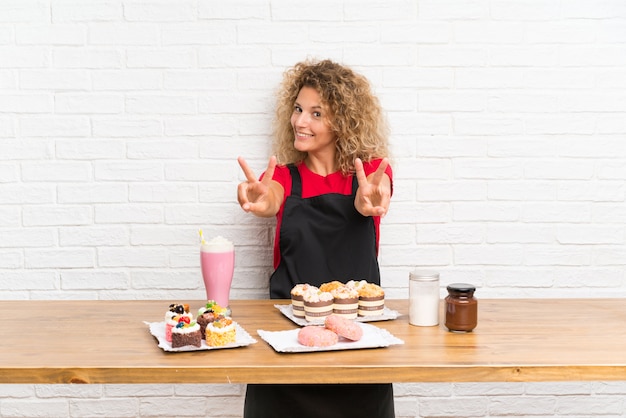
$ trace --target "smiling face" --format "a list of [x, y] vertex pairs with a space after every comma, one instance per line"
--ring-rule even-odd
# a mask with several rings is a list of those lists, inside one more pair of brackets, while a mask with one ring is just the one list
[[329, 158], [333, 161], [336, 150], [335, 145], [336, 136], [331, 130], [328, 121], [328, 111], [322, 105], [319, 93], [313, 88], [304, 86], [301, 89], [294, 104], [293, 112], [291, 116], [291, 124], [293, 128], [295, 137], [294, 142], [294, 146], [298, 151], [305, 152], [311, 155], [313, 154], [320, 158]]

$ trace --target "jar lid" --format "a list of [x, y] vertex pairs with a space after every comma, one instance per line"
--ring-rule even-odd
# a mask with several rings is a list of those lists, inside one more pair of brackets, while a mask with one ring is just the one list
[[453, 291], [463, 293], [468, 293], [473, 292], [477, 289], [474, 285], [465, 283], [454, 283], [447, 286], [447, 290], [449, 291]]
[[409, 275], [410, 280], [423, 281], [434, 281], [439, 280], [439, 274], [437, 271], [427, 270], [413, 270]]

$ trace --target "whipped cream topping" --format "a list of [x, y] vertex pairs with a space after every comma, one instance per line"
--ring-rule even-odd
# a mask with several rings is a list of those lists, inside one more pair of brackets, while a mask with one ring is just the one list
[[207, 324], [207, 330], [208, 328], [210, 332], [220, 333], [224, 333], [229, 332], [235, 329], [235, 322], [233, 321], [224, 320], [218, 321], [220, 320]]
[[234, 250], [234, 244], [227, 239], [221, 236], [218, 236], [207, 242], [202, 242], [201, 247], [201, 251], [206, 252], [228, 252]]
[[172, 329], [172, 333], [186, 334], [196, 332], [200, 330], [200, 326], [195, 322], [191, 322], [193, 323], [188, 324], [185, 326], [179, 328], [177, 327], [173, 327]]
[[312, 286], [308, 284], [298, 284], [291, 289], [291, 294], [297, 296], [302, 296], [313, 287], [314, 286]]

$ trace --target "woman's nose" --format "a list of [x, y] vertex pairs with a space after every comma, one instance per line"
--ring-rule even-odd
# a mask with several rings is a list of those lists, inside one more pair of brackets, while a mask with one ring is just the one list
[[305, 126], [309, 124], [310, 118], [306, 113], [302, 112], [303, 113], [299, 113], [296, 118], [295, 123], [298, 126]]

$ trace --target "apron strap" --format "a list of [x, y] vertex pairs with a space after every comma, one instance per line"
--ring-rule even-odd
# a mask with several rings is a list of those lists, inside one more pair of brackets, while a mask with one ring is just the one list
[[301, 198], [302, 194], [302, 182], [300, 174], [298, 168], [293, 164], [289, 164], [288, 167], [289, 168], [292, 180], [292, 187], [291, 194], [292, 196]]
[[356, 173], [354, 173], [354, 175], [352, 177], [352, 195], [355, 196], [358, 188], [358, 180], [356, 176]]

